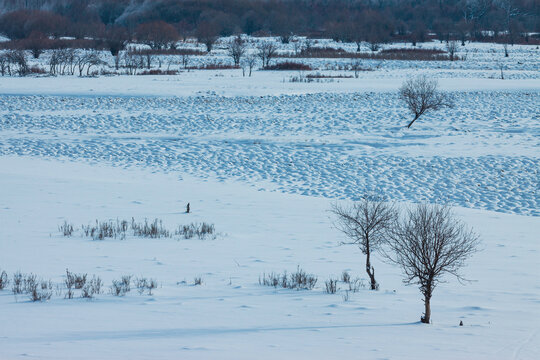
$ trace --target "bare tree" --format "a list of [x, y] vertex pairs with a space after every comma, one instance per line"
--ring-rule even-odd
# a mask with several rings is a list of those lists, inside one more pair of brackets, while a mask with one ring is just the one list
[[263, 67], [265, 67], [269, 66], [270, 60], [275, 56], [277, 51], [277, 47], [274, 42], [266, 41], [259, 43], [257, 47], [258, 51], [257, 54], [260, 59], [261, 59]]
[[349, 207], [343, 207], [337, 204], [333, 206], [332, 212], [338, 217], [335, 226], [349, 238], [351, 242], [344, 242], [344, 244], [356, 244], [366, 257], [365, 269], [370, 279], [371, 289], [374, 290], [378, 289], [378, 285], [376, 281], [374, 268], [371, 263], [371, 256], [372, 252], [378, 250], [383, 243], [390, 226], [394, 223], [396, 212], [393, 206], [386, 202], [379, 200], [371, 201], [366, 199], [355, 203]]
[[211, 52], [212, 49], [215, 42], [217, 41], [219, 33], [217, 25], [213, 22], [202, 21], [198, 26], [196, 30], [195, 34], [199, 43], [205, 44], [206, 48], [207, 48], [207, 52]]
[[63, 75], [67, 74], [72, 75], [75, 73], [76, 67], [77, 65], [81, 65], [83, 61], [77, 53], [75, 49], [67, 48], [62, 49], [56, 49], [52, 51], [48, 61], [50, 75]]
[[436, 79], [430, 79], [423, 75], [414, 78], [410, 78], [405, 81], [399, 91], [399, 96], [406, 104], [409, 109], [414, 115], [413, 120], [408, 124], [408, 128], [422, 115], [428, 111], [434, 111], [446, 107], [452, 107], [452, 102], [448, 95], [445, 94], [438, 91], [438, 84]]
[[458, 48], [458, 44], [457, 41], [453, 40], [451, 40], [446, 43], [446, 49], [449, 55], [450, 59], [450, 61], [454, 61], [456, 59], [455, 56], [456, 53]]
[[[7, 53], [8, 61], [12, 64], [16, 65], [17, 67], [17, 72], [19, 76], [25, 76], [30, 73], [30, 69], [27, 60], [26, 54], [24, 50], [12, 50]], [[11, 74], [11, 68], [10, 71], [10, 76]]]
[[0, 54], [0, 73], [3, 77], [7, 73], [9, 73], [11, 76], [9, 64], [9, 59], [7, 55], [8, 54], [3, 53], [5, 54]]
[[227, 43], [227, 51], [228, 55], [232, 57], [235, 66], [239, 66], [241, 59], [244, 55], [246, 51], [246, 47], [245, 43], [240, 36], [238, 36], [231, 40]]
[[476, 251], [479, 242], [478, 237], [472, 230], [467, 229], [463, 223], [456, 219], [449, 207], [434, 205], [421, 204], [409, 210], [404, 218], [396, 222], [391, 233], [391, 240], [388, 244], [388, 250], [383, 253], [392, 262], [400, 266], [404, 274], [403, 282], [408, 285], [417, 284], [424, 298], [425, 311], [421, 319], [421, 323], [430, 323], [431, 313], [430, 301], [434, 290], [445, 274], [453, 275], [460, 280], [464, 280], [458, 271], [465, 265], [466, 260]]
[[137, 74], [137, 70], [144, 67], [144, 60], [142, 56], [136, 52], [129, 50], [124, 52], [123, 59], [124, 65], [126, 69], [127, 74], [130, 75], [135, 75]]
[[101, 60], [99, 52], [95, 50], [87, 52], [78, 56], [77, 61], [77, 67], [79, 72], [79, 76], [83, 76], [83, 72], [86, 66], [86, 75], [90, 77], [90, 71], [93, 66], [99, 66], [105, 63]]
[[503, 80], [504, 80], [504, 71], [505, 67], [504, 63], [500, 62], [497, 65], [500, 71], [500, 79]]
[[190, 55], [186, 53], [181, 55], [181, 63], [184, 68], [188, 68], [187, 67], [190, 61]]
[[247, 67], [249, 70], [249, 76], [250, 78], [252, 74], [252, 70], [255, 66], [257, 62], [257, 56], [254, 55], [254, 54], [250, 54], [246, 56], [242, 62], [242, 65], [243, 69]]

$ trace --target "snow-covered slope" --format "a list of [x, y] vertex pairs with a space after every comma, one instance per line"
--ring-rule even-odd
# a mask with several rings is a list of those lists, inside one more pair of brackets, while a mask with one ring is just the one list
[[[3, 324], [0, 328], [0, 358], [5, 359], [33, 358], [46, 359], [173, 359], [273, 359], [277, 358], [322, 359], [345, 357], [408, 359], [533, 359], [539, 356], [539, 254], [538, 233], [540, 218], [458, 208], [456, 213], [482, 235], [482, 251], [475, 256], [463, 274], [474, 281], [463, 286], [454, 281], [438, 286], [433, 299], [433, 325], [427, 326], [418, 322], [423, 307], [418, 289], [402, 286], [399, 270], [375, 259], [376, 275], [382, 286], [379, 291], [360, 290], [344, 302], [346, 285], [340, 282], [338, 294], [331, 295], [324, 292], [324, 281], [331, 276], [337, 278], [345, 269], [355, 276], [364, 277], [362, 256], [356, 247], [337, 245], [342, 237], [333, 227], [329, 212], [331, 199], [262, 191], [231, 181], [202, 181], [186, 175], [179, 181], [177, 171], [168, 175], [137, 169], [122, 169], [68, 162], [38, 160], [9, 156], [0, 158], [2, 268], [10, 271], [33, 272], [56, 283], [62, 283], [65, 269], [99, 275], [107, 286], [124, 274], [156, 278], [159, 284], [153, 296], [140, 295], [134, 290], [120, 298], [104, 293], [93, 300], [64, 298], [56, 295], [47, 303], [30, 303], [26, 296], [15, 297], [8, 291], [0, 292]], [[77, 233], [72, 237], [62, 237], [56, 227], [66, 219], [77, 226], [90, 223], [95, 219], [128, 219], [132, 216], [138, 219], [159, 217], [169, 227], [196, 221], [212, 222], [221, 234], [214, 240], [145, 239], [129, 237], [124, 240], [93, 241]], [[317, 285], [312, 291], [278, 290], [258, 285], [258, 277], [263, 273], [295, 270], [298, 265], [319, 277]], [[202, 286], [193, 286], [193, 279], [199, 276], [204, 280]], [[192, 213], [184, 214], [186, 202], [191, 202]]]

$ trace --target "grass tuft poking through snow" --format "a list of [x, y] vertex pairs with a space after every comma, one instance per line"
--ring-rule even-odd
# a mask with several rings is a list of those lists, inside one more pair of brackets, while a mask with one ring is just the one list
[[337, 290], [337, 283], [338, 281], [339, 280], [330, 278], [330, 279], [325, 282], [325, 289], [326, 293], [331, 294], [335, 294]]
[[93, 276], [81, 289], [81, 297], [84, 298], [92, 299], [96, 295], [100, 294], [103, 283], [100, 277]]
[[149, 279], [142, 277], [140, 278], [136, 278], [135, 281], [135, 286], [140, 294], [142, 295], [146, 292], [147, 295], [152, 295], [152, 290], [156, 288], [157, 288], [157, 281], [154, 279]]
[[288, 274], [285, 270], [283, 274], [275, 273], [264, 274], [259, 277], [259, 284], [261, 285], [286, 288], [286, 289], [307, 290], [312, 290], [316, 284], [318, 279], [315, 275], [308, 274], [302, 269], [298, 266], [296, 271], [290, 274]]
[[120, 280], [113, 280], [110, 289], [112, 295], [117, 296], [124, 296], [129, 292], [131, 291], [131, 275], [123, 275]]
[[39, 279], [36, 275], [31, 273], [27, 274], [24, 274], [19, 271], [14, 274], [13, 279], [13, 284], [12, 291], [14, 295], [25, 294], [29, 296], [30, 300], [34, 302], [41, 301], [46, 301], [50, 299], [53, 293], [53, 284], [51, 280], [45, 280]]
[[68, 237], [72, 236], [74, 229], [72, 224], [70, 224], [66, 221], [61, 225], [59, 226], [59, 230], [63, 235], [64, 236]]
[[175, 233], [175, 234], [180, 236], [186, 239], [190, 239], [196, 236], [198, 238], [202, 240], [209, 238], [214, 239], [216, 238], [215, 229], [214, 225], [203, 222], [200, 224], [196, 223], [192, 223], [188, 225], [184, 225], [179, 227]]
[[9, 278], [6, 272], [5, 271], [1, 271], [0, 276], [0, 290], [4, 290], [9, 284]]
[[[114, 239], [119, 238], [123, 240], [129, 235], [140, 237], [156, 239], [157, 238], [168, 238], [173, 237], [173, 233], [164, 226], [162, 220], [157, 218], [150, 222], [146, 219], [141, 223], [136, 222], [134, 218], [130, 222], [123, 220], [112, 220], [100, 221], [96, 220], [94, 225], [81, 226], [83, 236], [97, 240]], [[175, 236], [186, 239], [190, 239], [195, 237], [201, 240], [210, 239], [216, 239], [217, 235], [214, 224], [204, 222], [200, 223], [191, 223], [187, 225], [180, 225], [174, 233]], [[67, 222], [58, 227], [60, 232], [64, 236], [72, 236], [75, 230], [72, 225]]]

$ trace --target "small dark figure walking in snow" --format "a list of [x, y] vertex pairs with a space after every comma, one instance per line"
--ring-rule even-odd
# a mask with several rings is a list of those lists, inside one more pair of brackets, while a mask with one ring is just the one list
[[188, 203], [186, 209], [186, 213], [190, 213], [190, 203]]

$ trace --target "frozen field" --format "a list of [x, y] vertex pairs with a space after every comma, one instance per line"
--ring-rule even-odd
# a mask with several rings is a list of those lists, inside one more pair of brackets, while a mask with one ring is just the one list
[[[324, 293], [324, 282], [329, 276], [338, 277], [344, 269], [354, 276], [364, 277], [361, 254], [354, 246], [337, 246], [342, 237], [333, 229], [329, 211], [330, 200], [326, 198], [260, 191], [237, 182], [202, 181], [187, 175], [178, 181], [179, 173], [155, 174], [143, 170], [111, 168], [105, 166], [5, 156], [0, 159], [2, 267], [10, 271], [33, 272], [60, 284], [64, 279], [65, 270], [101, 275], [105, 285], [125, 274], [155, 278], [160, 283], [153, 296], [138, 294], [135, 290], [120, 298], [105, 293], [92, 300], [76, 298], [69, 300], [56, 295], [46, 303], [31, 303], [25, 295], [14, 297], [8, 289], [0, 293], [3, 324], [0, 328], [0, 358], [5, 359], [149, 359], [273, 359], [277, 357], [295, 359], [322, 359], [357, 356], [371, 359], [537, 359], [539, 354], [540, 285], [538, 281], [539, 257], [538, 231], [540, 218], [460, 208], [456, 212], [482, 235], [482, 251], [474, 257], [464, 274], [475, 281], [463, 286], [454, 281], [437, 287], [433, 301], [433, 325], [426, 326], [418, 321], [423, 308], [417, 288], [402, 286], [399, 270], [376, 259], [375, 266], [381, 286], [379, 292], [362, 289], [344, 302], [345, 284], [334, 296]], [[95, 219], [131, 218], [160, 217], [169, 228], [193, 221], [211, 221], [222, 234], [215, 240], [140, 239], [93, 241], [80, 236], [80, 231], [70, 238], [61, 236], [56, 227], [66, 219], [76, 224], [89, 224]], [[320, 278], [312, 291], [278, 290], [258, 285], [258, 276], [264, 272], [294, 270], [298, 264]], [[191, 200], [193, 213], [184, 215], [184, 205]], [[204, 280], [202, 286], [193, 286], [193, 279], [199, 276]]]
[[[476, 60], [465, 69], [445, 68], [423, 63], [422, 68], [386, 69], [361, 74], [359, 78], [317, 83], [292, 83], [287, 80], [298, 72], [255, 72], [252, 78], [242, 78], [240, 71], [191, 71], [175, 76], [160, 76], [0, 78], [0, 271], [32, 273], [60, 285], [65, 279], [65, 270], [99, 276], [104, 281], [104, 291], [93, 299], [65, 299], [65, 289], [59, 287], [48, 302], [31, 302], [26, 295], [13, 296], [10, 287], [0, 292], [0, 359], [326, 359], [339, 358], [394, 359], [540, 359], [540, 81], [531, 48], [515, 48], [507, 80], [496, 80], [497, 69], [478, 65], [492, 62], [488, 45], [476, 45]], [[462, 273], [473, 282], [462, 285], [453, 279], [434, 290], [432, 325], [420, 324], [423, 305], [418, 288], [403, 286], [399, 269], [374, 258], [379, 292], [362, 288], [346, 301], [346, 285], [340, 282], [337, 294], [326, 294], [324, 282], [330, 277], [339, 277], [344, 269], [365, 282], [364, 259], [356, 246], [339, 246], [344, 237], [332, 226], [331, 203], [378, 194], [405, 206], [422, 201], [454, 205], [457, 216], [481, 234], [481, 248]], [[82, 235], [81, 225], [132, 217], [137, 221], [159, 218], [169, 230], [194, 222], [215, 224], [217, 239], [139, 238], [92, 240]], [[403, 78], [412, 73], [426, 73], [440, 77], [440, 87], [454, 98], [455, 107], [423, 116], [409, 129], [404, 128], [411, 117], [396, 95]], [[312, 291], [281, 290], [258, 285], [262, 273], [293, 271], [299, 266], [319, 279]], [[133, 290], [122, 298], [109, 294], [109, 285], [123, 275], [156, 279], [159, 285], [150, 296]], [[73, 237], [63, 237], [57, 227], [66, 221], [76, 226]], [[202, 285], [194, 286], [194, 278], [201, 277]], [[188, 201], [193, 212], [184, 214]]]
[[539, 173], [538, 151], [540, 131], [540, 93], [536, 91], [451, 92], [457, 107], [420, 119], [413, 129], [403, 129], [410, 117], [394, 92], [367, 92], [344, 94], [329, 93], [254, 97], [229, 97], [207, 96], [172, 98], [150, 97], [96, 97], [0, 96], [2, 128], [0, 153], [4, 155], [23, 155], [103, 162], [120, 166], [143, 166], [155, 170], [222, 179], [239, 179], [258, 188], [315, 196], [356, 199], [367, 194], [380, 194], [395, 200], [440, 202], [469, 207], [529, 215], [539, 215], [538, 177]]

